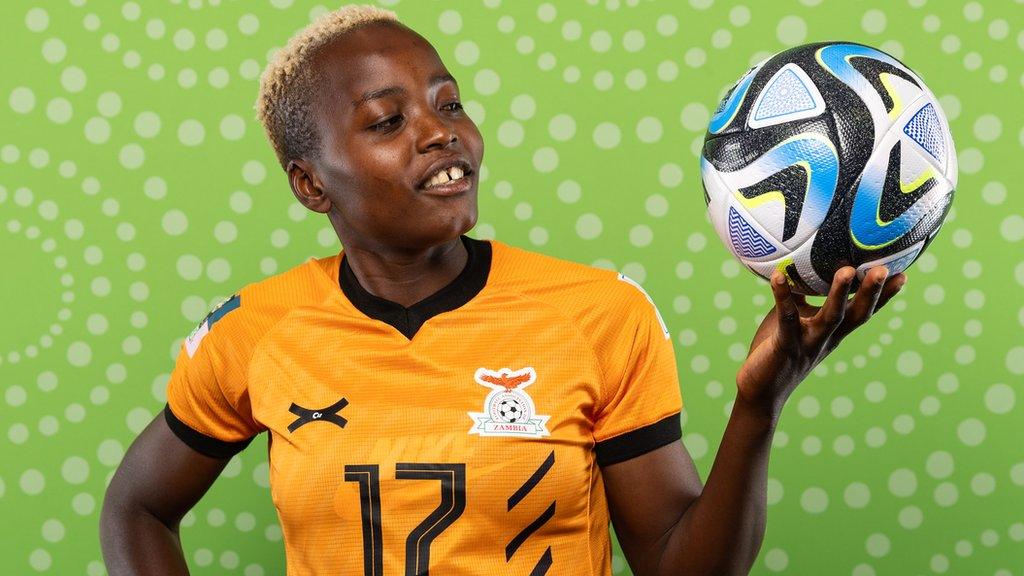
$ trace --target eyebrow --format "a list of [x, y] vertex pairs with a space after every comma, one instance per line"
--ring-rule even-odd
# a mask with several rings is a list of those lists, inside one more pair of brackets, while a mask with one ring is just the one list
[[[407, 92], [404, 88], [396, 86], [392, 86], [366, 92], [359, 98], [352, 101], [353, 110], [372, 100], [398, 95], [403, 95]], [[449, 81], [457, 85], [455, 78], [448, 73], [437, 75], [432, 77], [429, 82], [429, 87], [432, 88], [437, 85]]]

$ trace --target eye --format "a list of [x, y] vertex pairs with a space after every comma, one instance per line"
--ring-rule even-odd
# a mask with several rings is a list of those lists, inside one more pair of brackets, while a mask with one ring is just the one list
[[372, 130], [381, 132], [388, 131], [394, 128], [401, 121], [402, 117], [401, 115], [396, 115], [376, 124], [373, 125], [369, 128]]
[[443, 109], [448, 109], [453, 111], [462, 110], [463, 108], [462, 104], [457, 101], [444, 105]]

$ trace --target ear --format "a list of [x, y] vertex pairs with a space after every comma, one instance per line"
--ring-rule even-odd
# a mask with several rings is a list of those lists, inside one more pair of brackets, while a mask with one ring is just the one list
[[289, 183], [294, 195], [300, 203], [310, 210], [320, 213], [328, 213], [332, 205], [331, 200], [324, 194], [322, 186], [315, 174], [311, 163], [303, 159], [289, 161], [287, 171]]

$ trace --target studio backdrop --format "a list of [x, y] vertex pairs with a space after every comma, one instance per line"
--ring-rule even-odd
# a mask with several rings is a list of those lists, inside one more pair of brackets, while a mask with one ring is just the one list
[[[706, 481], [735, 395], [734, 376], [762, 315], [771, 307], [771, 290], [730, 255], [708, 222], [697, 160], [709, 119], [723, 94], [749, 66], [786, 47], [812, 41], [849, 40], [880, 47], [916, 70], [934, 92], [951, 123], [961, 172], [953, 207], [935, 242], [910, 270], [904, 292], [817, 368], [786, 404], [773, 444], [768, 481], [768, 530], [754, 574], [840, 575], [941, 574], [1020, 575], [1024, 556], [1024, 202], [1020, 191], [1024, 134], [1024, 5], [1018, 0], [776, 1], [504, 0], [380, 2], [432, 42], [459, 83], [465, 108], [481, 129], [486, 147], [480, 178], [480, 218], [471, 235], [622, 272], [643, 285], [659, 307], [674, 340], [684, 401], [683, 440]], [[133, 438], [163, 407], [168, 376], [183, 339], [217, 303], [249, 283], [341, 249], [328, 220], [298, 205], [254, 115], [259, 76], [270, 55], [296, 31], [336, 4], [297, 0], [0, 1], [2, 71], [0, 75], [0, 318], [0, 573], [104, 574], [97, 532], [105, 486]], [[232, 461], [201, 503], [184, 518], [181, 536], [193, 574], [275, 575], [283, 572], [283, 542], [269, 490], [266, 439], [262, 435]], [[616, 550], [614, 572], [630, 572]]]

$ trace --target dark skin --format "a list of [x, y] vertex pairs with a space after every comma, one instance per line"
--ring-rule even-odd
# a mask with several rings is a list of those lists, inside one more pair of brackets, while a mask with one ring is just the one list
[[[287, 165], [288, 178], [297, 200], [312, 211], [327, 214], [343, 245], [350, 264], [361, 284], [374, 295], [408, 306], [440, 290], [460, 273], [468, 256], [459, 238], [477, 223], [477, 176], [485, 147], [478, 128], [461, 107], [458, 86], [430, 43], [404, 26], [375, 24], [353, 31], [350, 35], [317, 54], [311, 64], [323, 72], [318, 129], [323, 140], [319, 159], [295, 159]], [[468, 161], [472, 170], [470, 190], [453, 198], [429, 194], [417, 187], [430, 165], [445, 156], [459, 156]], [[405, 92], [373, 99], [353, 107], [352, 102], [381, 87], [397, 87]]]
[[849, 297], [855, 274], [854, 267], [845, 267], [836, 272], [827, 300], [819, 307], [808, 304], [803, 296], [794, 294], [781, 273], [775, 272], [770, 281], [775, 303], [756, 331], [748, 356], [737, 374], [737, 398], [706, 484], [702, 487], [694, 465], [682, 443], [675, 443], [602, 470], [614, 526], [630, 566], [636, 575], [689, 575], [748, 574], [758, 555], [766, 527], [767, 467], [772, 438], [785, 401], [805, 376], [850, 333], [863, 324], [901, 289], [907, 278], [901, 273], [888, 277], [885, 267], [870, 268], [853, 297]]
[[[458, 237], [476, 225], [477, 175], [484, 146], [477, 127], [458, 105], [458, 88], [453, 80], [431, 81], [448, 73], [430, 42], [403, 26], [373, 24], [335, 40], [315, 56], [312, 65], [325, 72], [316, 114], [323, 141], [320, 157], [293, 159], [287, 166], [288, 180], [297, 199], [309, 209], [329, 216], [360, 283], [373, 294], [409, 306], [450, 283], [464, 267], [467, 255]], [[887, 278], [884, 266], [870, 269], [851, 299], [852, 266], [837, 271], [830, 294], [821, 308], [809, 304], [776, 274], [770, 283], [776, 303], [755, 333], [748, 357], [737, 374], [737, 398], [706, 486], [681, 441], [601, 470], [614, 526], [631, 568], [638, 575], [747, 574], [760, 549], [766, 522], [767, 466], [771, 440], [785, 401], [806, 375], [852, 331], [862, 325], [898, 291], [906, 279], [902, 273]], [[108, 487], [101, 516], [101, 543], [110, 576], [137, 574], [188, 574], [179, 537], [180, 518], [202, 498], [229, 460], [202, 456], [176, 438], [161, 413], [134, 441]], [[417, 186], [434, 159], [451, 154], [467, 159], [472, 169], [470, 190], [453, 197], [431, 196]], [[388, 86], [402, 89], [354, 107], [365, 93]]]

